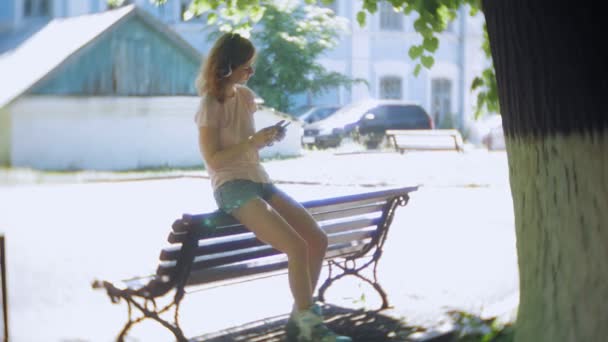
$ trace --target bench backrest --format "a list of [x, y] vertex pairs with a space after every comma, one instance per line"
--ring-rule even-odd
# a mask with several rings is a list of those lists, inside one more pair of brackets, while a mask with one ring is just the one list
[[[160, 257], [161, 262], [157, 270], [157, 277], [169, 281], [184, 282], [188, 285], [205, 284], [285, 269], [287, 265], [286, 255], [255, 238], [253, 234], [231, 216], [219, 211], [197, 215], [185, 215], [173, 223], [173, 230], [167, 238], [172, 245], [162, 250]], [[409, 192], [416, 191], [416, 187], [403, 188], [311, 201], [302, 203], [328, 235], [329, 244], [325, 259], [340, 258], [355, 258], [367, 253], [373, 248], [383, 243], [395, 207], [399, 204], [404, 205], [409, 198]]]
[[454, 129], [437, 129], [435, 130], [387, 130], [386, 135], [397, 150], [452, 150], [463, 151], [463, 142], [462, 137], [459, 131]]

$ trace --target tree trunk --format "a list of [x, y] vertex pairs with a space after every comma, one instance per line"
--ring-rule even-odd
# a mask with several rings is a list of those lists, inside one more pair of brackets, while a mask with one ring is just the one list
[[598, 2], [583, 2], [578, 5], [573, 2], [538, 0], [482, 0], [497, 79], [501, 109], [506, 139], [515, 216], [520, 277], [520, 302], [516, 328], [516, 341], [608, 341], [608, 112], [608, 57], [603, 31], [605, 21]]

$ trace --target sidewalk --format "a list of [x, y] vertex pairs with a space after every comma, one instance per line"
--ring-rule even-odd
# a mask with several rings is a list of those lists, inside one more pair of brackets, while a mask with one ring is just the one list
[[[391, 317], [402, 318], [410, 326], [434, 327], [440, 324], [447, 311], [454, 308], [481, 313], [497, 304], [493, 315], [512, 312], [516, 303], [518, 282], [512, 205], [508, 184], [505, 154], [476, 151], [463, 154], [438, 152], [405, 154], [387, 153], [335, 156], [325, 151], [308, 154], [301, 158], [266, 162], [265, 166], [280, 187], [300, 201], [409, 185], [424, 185], [412, 197], [409, 205], [397, 211], [379, 268], [379, 278], [395, 308], [391, 312]], [[153, 271], [171, 223], [184, 212], [197, 213], [215, 209], [208, 182], [201, 171], [188, 171], [173, 178], [126, 181], [115, 175], [111, 182], [6, 186], [0, 188], [0, 207], [7, 208], [0, 217], [0, 226], [7, 239], [10, 322], [13, 341], [112, 341], [126, 320], [126, 305], [112, 305], [104, 293], [89, 288], [93, 278], [120, 279]], [[185, 299], [180, 316], [187, 336], [199, 336], [266, 318], [284, 315], [291, 306], [286, 277], [281, 276], [189, 294]], [[331, 305], [350, 308], [377, 307], [375, 292], [354, 281], [346, 280], [335, 284], [327, 293]], [[130, 336], [132, 341], [169, 341], [172, 337], [154, 322], [146, 322], [135, 328]]]

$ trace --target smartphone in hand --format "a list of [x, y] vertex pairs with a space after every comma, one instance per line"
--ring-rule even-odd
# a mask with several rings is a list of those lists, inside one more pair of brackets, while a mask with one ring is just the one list
[[281, 120], [274, 125], [280, 129], [278, 130], [284, 131], [286, 127], [290, 124], [291, 124], [291, 121]]

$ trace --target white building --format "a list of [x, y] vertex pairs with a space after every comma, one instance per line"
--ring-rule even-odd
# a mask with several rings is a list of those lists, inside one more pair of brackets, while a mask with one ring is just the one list
[[[356, 20], [356, 14], [361, 9], [362, 1], [344, 0], [335, 0], [329, 7], [338, 15], [349, 20], [349, 33], [342, 36], [339, 46], [319, 60], [328, 70], [337, 71], [353, 78], [363, 78], [369, 82], [369, 89], [364, 85], [355, 86], [351, 89], [335, 89], [315, 98], [303, 94], [296, 100], [299, 105], [347, 104], [356, 99], [369, 98], [395, 98], [418, 102], [434, 117], [438, 126], [450, 123], [445, 119], [449, 115], [454, 115], [454, 126], [462, 128], [472, 119], [476, 95], [470, 91], [471, 82], [490, 63], [481, 50], [484, 20], [482, 13], [471, 18], [466, 7], [460, 9], [457, 19], [450, 24], [447, 30], [439, 35], [440, 46], [435, 55], [435, 64], [431, 70], [423, 69], [418, 78], [413, 75], [415, 64], [408, 56], [408, 49], [422, 40], [412, 27], [417, 14], [406, 16], [395, 12], [387, 2], [380, 3], [377, 13], [368, 16], [366, 26], [360, 27]], [[72, 16], [106, 10], [106, 0], [5, 0], [0, 5], [0, 13], [13, 11], [14, 15], [11, 22], [9, 16], [0, 14], [0, 29], [9, 25], [25, 25], [29, 20], [23, 16], [19, 17], [18, 13], [31, 13], [30, 18], [37, 15], [59, 17]], [[149, 0], [129, 0], [166, 23], [203, 54], [210, 48], [205, 31], [205, 24], [200, 18], [185, 22], [182, 15], [192, 0], [168, 0], [164, 6], [156, 6]]]
[[[356, 20], [357, 12], [361, 10], [362, 1], [336, 0], [329, 7], [339, 16], [346, 18], [349, 23], [349, 33], [343, 34], [338, 46], [319, 60], [328, 70], [339, 72], [353, 78], [361, 78], [368, 81], [370, 87], [358, 85], [348, 89], [343, 87], [312, 98], [303, 93], [297, 100], [298, 105], [344, 105], [358, 99], [373, 98], [401, 99], [420, 103], [433, 117], [438, 127], [447, 126], [462, 128], [467, 126], [472, 119], [477, 95], [470, 91], [472, 80], [491, 64], [481, 49], [484, 20], [482, 13], [471, 18], [468, 7], [461, 7], [457, 17], [439, 37], [439, 48], [434, 55], [436, 64], [429, 70], [423, 68], [417, 77], [412, 74], [416, 64], [409, 58], [408, 51], [411, 46], [421, 42], [421, 36], [412, 27], [417, 14], [406, 16], [401, 13], [396, 13], [388, 2], [380, 3], [377, 14], [368, 15], [365, 27], [361, 27]], [[148, 0], [133, 0], [167, 23], [184, 38], [203, 53], [210, 48], [205, 31], [205, 23], [200, 19], [185, 21], [181, 20], [183, 14], [191, 0], [168, 1], [165, 6], [157, 7], [150, 4]]]

